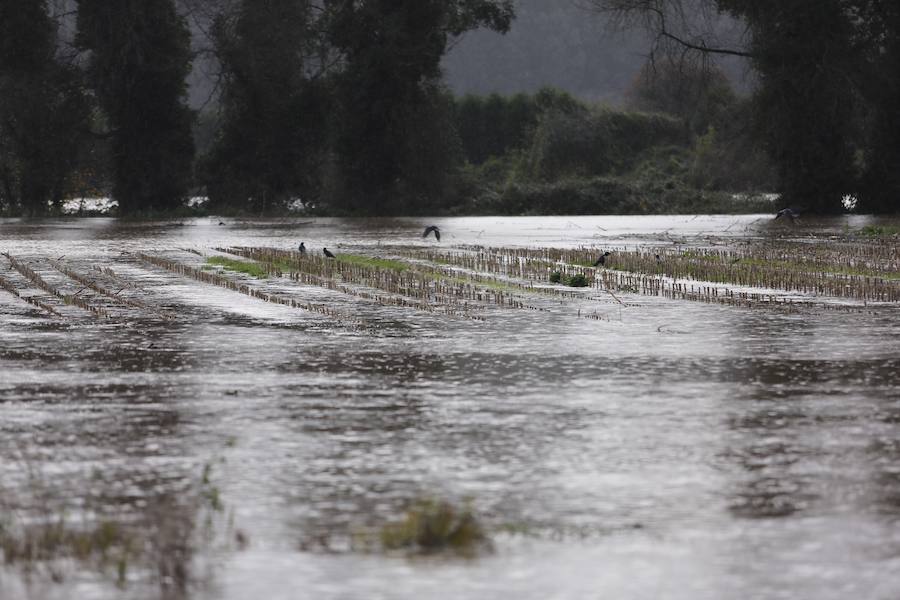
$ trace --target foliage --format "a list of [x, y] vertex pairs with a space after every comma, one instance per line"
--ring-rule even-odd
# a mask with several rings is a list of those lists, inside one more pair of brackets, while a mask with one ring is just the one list
[[860, 232], [864, 237], [883, 238], [900, 236], [900, 226], [894, 225], [870, 225], [862, 228]]
[[663, 115], [625, 112], [599, 107], [586, 114], [574, 113], [553, 110], [543, 114], [535, 131], [526, 157], [525, 174], [530, 179], [552, 181], [565, 177], [578, 176], [586, 177], [610, 174], [621, 174], [629, 170], [640, 153], [654, 146], [666, 144], [683, 144], [686, 138], [678, 120]]
[[255, 278], [264, 278], [268, 277], [268, 272], [263, 264], [253, 262], [249, 262], [218, 256], [207, 258], [206, 265], [215, 266], [220, 266], [227, 270], [245, 274]]
[[626, 93], [630, 106], [639, 111], [664, 113], [679, 118], [684, 124], [687, 131], [694, 134], [701, 134], [722, 121], [722, 116], [737, 99], [728, 80], [722, 71], [715, 67], [705, 67], [693, 62], [679, 62], [665, 58], [646, 62]]
[[347, 254], [337, 254], [336, 259], [341, 262], [370, 268], [387, 269], [398, 272], [406, 271], [410, 268], [410, 264], [397, 260], [371, 257], [359, 255]]
[[853, 42], [862, 56], [864, 68], [854, 71], [864, 106], [862, 120], [864, 139], [863, 160], [858, 210], [877, 212], [900, 212], [900, 110], [900, 78], [896, 77], [900, 69], [900, 3], [869, 0], [856, 3], [856, 30]]
[[[844, 210], [843, 197], [857, 195], [857, 209], [887, 212], [900, 210], [900, 117], [896, 108], [900, 99], [900, 85], [896, 76], [900, 62], [900, 9], [896, 3], [873, 0], [798, 0], [790, 3], [773, 0], [714, 0], [697, 4], [686, 0], [591, 0], [594, 5], [626, 23], [642, 23], [652, 31], [654, 50], [665, 49], [680, 59], [708, 61], [712, 56], [741, 56], [749, 59], [758, 79], [754, 97], [755, 129], [777, 174], [777, 191], [781, 191], [784, 203], [816, 213], [836, 213]], [[717, 45], [714, 31], [693, 32], [688, 23], [699, 7], [702, 13], [698, 21], [705, 22], [722, 13], [746, 22], [749, 42], [744, 48]]]
[[534, 95], [518, 94], [509, 97], [493, 94], [486, 97], [470, 95], [457, 99], [455, 103], [455, 124], [459, 133], [466, 160], [474, 165], [481, 165], [491, 158], [496, 158], [526, 146], [541, 115], [551, 110], [566, 114], [584, 113], [588, 110], [586, 106], [565, 92], [551, 88], [543, 88]]
[[565, 282], [567, 286], [572, 287], [585, 287], [589, 286], [590, 282], [584, 274], [577, 274], [567, 278]]
[[180, 205], [187, 192], [192, 173], [193, 145], [191, 134], [192, 113], [183, 103], [190, 60], [190, 36], [183, 19], [176, 14], [174, 0], [124, 0], [114, 3], [103, 0], [78, 0], [77, 43], [82, 50], [90, 51], [88, 75], [110, 126], [113, 193], [123, 214], [172, 209]]
[[761, 197], [744, 198], [728, 192], [700, 190], [675, 184], [664, 184], [655, 180], [637, 181], [621, 177], [594, 177], [565, 179], [553, 182], [512, 183], [499, 190], [488, 190], [468, 202], [459, 212], [478, 214], [525, 215], [608, 214], [646, 214], [743, 213], [771, 212], [774, 208], [771, 201]]
[[333, 192], [341, 206], [348, 210], [378, 213], [396, 209], [392, 202], [405, 184], [416, 190], [424, 172], [446, 173], [447, 158], [453, 154], [453, 132], [444, 130], [425, 142], [435, 149], [426, 160], [415, 150], [423, 147], [420, 126], [436, 120], [426, 118], [446, 105], [439, 100], [440, 60], [446, 51], [449, 38], [481, 25], [505, 32], [512, 17], [512, 6], [509, 0], [380, 0], [362, 3], [344, 0], [327, 0], [325, 4], [328, 15], [326, 24], [330, 42], [343, 59], [343, 68], [335, 78], [337, 109], [334, 132], [335, 172], [331, 179]]
[[485, 531], [469, 509], [460, 509], [447, 502], [421, 501], [409, 509], [403, 521], [383, 526], [380, 533], [381, 543], [385, 550], [410, 550], [427, 553], [449, 550], [465, 555], [473, 555], [481, 547], [487, 545], [487, 537]]
[[760, 75], [760, 88], [756, 95], [758, 122], [764, 137], [767, 150], [778, 171], [781, 193], [787, 204], [803, 207], [813, 212], [833, 213], [843, 211], [841, 199], [854, 188], [853, 151], [850, 145], [853, 108], [852, 89], [844, 78], [851, 68], [850, 24], [845, 17], [840, 0], [816, 1], [805, 0], [798, 2], [723, 2], [748, 20], [753, 31], [751, 46], [754, 54], [753, 63]]
[[48, 16], [46, 0], [35, 0], [23, 3], [0, 2], [0, 209], [17, 210], [29, 215], [45, 214], [51, 201], [58, 207], [77, 167], [80, 146], [85, 144], [85, 134], [90, 108], [76, 69], [63, 63], [56, 55], [56, 28]]
[[233, 14], [223, 14], [214, 22], [213, 35], [222, 72], [222, 130], [204, 167], [204, 177], [213, 207], [240, 206], [252, 212], [262, 212], [274, 208], [284, 208], [292, 198], [314, 196], [321, 158], [319, 149], [325, 142], [325, 100], [323, 86], [308, 77], [305, 58], [318, 40], [311, 30], [310, 3], [291, 0], [242, 0]]

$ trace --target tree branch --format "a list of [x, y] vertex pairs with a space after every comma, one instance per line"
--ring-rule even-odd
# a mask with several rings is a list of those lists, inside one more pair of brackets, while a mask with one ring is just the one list
[[748, 58], [754, 57], [754, 53], [723, 48], [708, 47], [701, 39], [700, 44], [695, 44], [681, 38], [665, 30], [658, 32], [658, 36], [667, 38], [690, 50], [694, 50], [706, 53], [726, 55]]

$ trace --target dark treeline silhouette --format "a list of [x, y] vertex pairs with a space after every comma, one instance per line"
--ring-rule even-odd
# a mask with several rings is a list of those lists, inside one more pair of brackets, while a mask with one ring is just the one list
[[45, 2], [28, 0], [24, 2], [0, 2], [0, 211], [11, 208], [27, 216], [45, 213], [50, 202], [59, 207], [69, 185], [69, 180], [78, 163], [88, 153], [82, 151], [87, 145], [87, 121], [90, 114], [90, 106], [80, 78], [80, 71], [71, 64], [69, 57], [58, 55], [55, 24], [48, 14]]
[[[895, 212], [900, 208], [900, 83], [900, 3], [881, 0], [621, 0], [592, 0], [596, 7], [620, 18], [626, 24], [641, 25], [653, 34], [656, 54], [684, 57], [742, 56], [748, 59], [759, 80], [753, 96], [752, 121], [762, 146], [777, 171], [777, 189], [782, 193], [783, 201], [816, 213], [842, 212], [845, 196], [858, 197], [858, 211]], [[746, 44], [735, 48], [721, 43], [710, 29], [697, 29], [696, 22], [708, 23], [721, 13], [742, 20], [747, 26]], [[685, 18], [699, 13], [712, 18], [698, 19]]]
[[[793, 2], [734, 0], [583, 0], [626, 24], [639, 24], [649, 33], [651, 56], [623, 92], [624, 109], [595, 106], [550, 88], [527, 94], [453, 97], [444, 83], [441, 62], [460, 35], [476, 29], [504, 33], [513, 25], [513, 0], [74, 0], [75, 24], [52, 17], [46, 0], [0, 3], [0, 213], [38, 215], [58, 210], [65, 197], [112, 195], [122, 216], [178, 211], [190, 195], [210, 197], [209, 211], [257, 213], [282, 211], [299, 199], [308, 209], [337, 214], [484, 212], [643, 212], [724, 209], [710, 202], [744, 191], [781, 191], [784, 204], [819, 213], [839, 213], [848, 194], [858, 198], [858, 210], [889, 212], [900, 209], [900, 82], [900, 4], [874, 0], [800, 0]], [[215, 100], [196, 113], [186, 106], [186, 78], [198, 60], [217, 67]], [[712, 59], [719, 56], [744, 59], [756, 76], [752, 97], [741, 97]], [[747, 25], [748, 35], [742, 44], [718, 39], [719, 28], [695, 29], [720, 17]], [[557, 11], [541, 9], [529, 27], [552, 23]], [[206, 36], [206, 45], [195, 43], [198, 30]], [[598, 26], [596, 38], [613, 35]]]

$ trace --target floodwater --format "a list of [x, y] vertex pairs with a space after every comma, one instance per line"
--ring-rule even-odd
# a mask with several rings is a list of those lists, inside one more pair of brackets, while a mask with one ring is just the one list
[[[440, 224], [443, 247], [466, 244], [605, 248], [674, 242], [690, 245], [738, 243], [771, 234], [769, 216], [603, 217], [239, 221], [204, 219], [159, 223], [124, 223], [111, 219], [0, 221], [0, 250], [24, 262], [60, 258], [79, 273], [106, 266], [141, 290], [145, 301], [176, 318], [136, 309], [108, 320], [67, 305], [52, 317], [0, 288], [0, 527], [58, 519], [82, 524], [101, 517], [138, 525], [158, 559], [151, 568], [132, 567], [123, 586], [108, 572], [73, 563], [47, 570], [12, 564], [0, 570], [1, 600], [62, 599], [522, 599], [897, 599], [900, 591], [900, 313], [890, 307], [869, 311], [778, 312], [624, 294], [625, 307], [602, 296], [540, 312], [497, 309], [477, 322], [373, 304], [318, 288], [308, 292], [358, 315], [355, 326], [195, 281], [135, 260], [133, 252], [160, 254], [227, 246], [308, 247], [390, 254], [392, 245], [436, 244], [419, 238], [424, 223]], [[410, 503], [427, 498], [468, 505], [490, 534], [493, 550], [469, 557], [364, 551], [353, 540], [401, 516]], [[802, 224], [795, 235], [859, 227], [864, 217]], [[590, 303], [607, 312], [604, 321], [577, 318], [577, 310]], [[0, 256], [0, 274], [13, 272]]]

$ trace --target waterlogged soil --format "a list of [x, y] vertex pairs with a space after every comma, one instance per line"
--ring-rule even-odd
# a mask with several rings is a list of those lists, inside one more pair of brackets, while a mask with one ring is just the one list
[[[862, 217], [783, 224], [764, 216], [680, 216], [359, 220], [306, 219], [269, 221], [203, 219], [139, 224], [109, 219], [0, 222], [0, 274], [15, 292], [0, 288], [0, 531], [8, 564], [0, 570], [0, 599], [92, 599], [491, 599], [604, 598], [741, 599], [746, 598], [895, 599], [900, 585], [900, 315], [893, 304], [781, 310], [588, 289], [573, 296], [519, 295], [526, 308], [472, 301], [465, 314], [440, 314], [280, 277], [261, 279], [219, 270], [220, 277], [297, 302], [280, 304], [152, 264], [139, 256], [161, 257], [202, 272], [215, 247], [297, 248], [391, 258], [418, 248], [555, 248], [728, 247], [786, 239], [824, 245], [870, 223]], [[470, 508], [492, 541], [473, 556], [380, 551], [378, 528], [401, 519], [408, 506], [428, 498]], [[25, 532], [52, 524], [74, 531], [93, 531], [98, 522], [117, 524], [108, 550], [76, 551], [80, 546], [60, 535], [23, 558]], [[9, 257], [38, 275], [52, 294], [14, 267]], [[421, 239], [422, 228], [439, 224], [442, 240]], [[63, 271], [89, 278], [98, 292]]]

